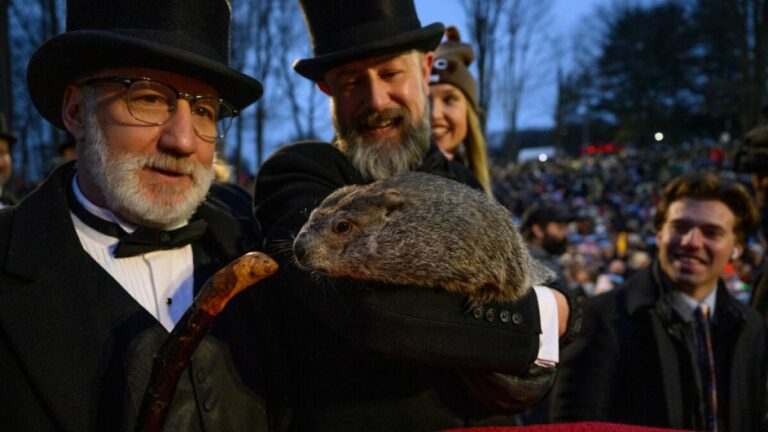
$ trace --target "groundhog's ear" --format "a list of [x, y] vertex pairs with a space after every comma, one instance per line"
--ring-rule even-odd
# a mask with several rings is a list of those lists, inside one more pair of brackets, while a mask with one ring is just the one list
[[399, 191], [393, 189], [389, 189], [383, 192], [383, 199], [384, 207], [388, 213], [399, 209], [403, 206], [405, 202]]

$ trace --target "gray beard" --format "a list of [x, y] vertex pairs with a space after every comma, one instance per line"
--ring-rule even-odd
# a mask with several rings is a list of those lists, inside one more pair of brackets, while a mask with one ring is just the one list
[[[431, 132], [429, 118], [429, 105], [425, 104], [424, 112], [420, 121], [414, 121], [409, 111], [404, 108], [389, 109], [381, 112], [368, 112], [358, 116], [354, 119], [349, 127], [341, 127], [333, 108], [332, 117], [337, 134], [334, 144], [338, 149], [344, 153], [349, 161], [365, 180], [372, 181], [383, 179], [400, 172], [412, 171], [419, 167], [429, 148]], [[370, 121], [377, 121], [390, 118], [399, 118], [403, 126], [399, 136], [392, 138], [370, 138], [363, 135], [364, 125]]]
[[[139, 225], [162, 229], [174, 228], [187, 222], [199, 205], [204, 200], [214, 176], [213, 165], [208, 169], [190, 159], [177, 157], [166, 153], [159, 153], [152, 155], [133, 154], [115, 155], [110, 147], [94, 113], [86, 116], [84, 149], [82, 153], [81, 168], [87, 170], [104, 198], [109, 209], [127, 221]], [[162, 185], [143, 185], [138, 175], [145, 166], [149, 166], [191, 174], [193, 186], [188, 190]], [[150, 199], [146, 189], [151, 188], [155, 198]], [[185, 194], [180, 201], [179, 194]]]

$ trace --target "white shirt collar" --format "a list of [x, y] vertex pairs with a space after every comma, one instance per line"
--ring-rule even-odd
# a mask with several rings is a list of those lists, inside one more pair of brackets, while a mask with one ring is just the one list
[[687, 319], [692, 319], [693, 313], [702, 303], [708, 305], [710, 320], [715, 314], [717, 287], [717, 282], [714, 288], [702, 301], [700, 301], [685, 293], [677, 290], [673, 291], [678, 307], [678, 312], [686, 313], [682, 315]]
[[104, 220], [118, 224], [123, 229], [128, 233], [132, 233], [138, 227], [135, 225], [124, 221], [116, 215], [110, 209], [103, 208], [94, 204], [84, 195], [79, 187], [77, 180], [78, 177], [77, 172], [72, 180], [72, 186], [75, 198], [79, 201], [86, 210], [92, 214]]

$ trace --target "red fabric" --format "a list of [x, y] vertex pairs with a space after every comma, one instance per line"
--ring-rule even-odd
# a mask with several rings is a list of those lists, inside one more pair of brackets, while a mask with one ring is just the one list
[[648, 427], [600, 422], [581, 422], [577, 423], [571, 423], [540, 425], [506, 427], [485, 427], [461, 429], [452, 429], [451, 432], [456, 432], [460, 431], [465, 432], [659, 432], [663, 431], [665, 432], [682, 431], [674, 429]]

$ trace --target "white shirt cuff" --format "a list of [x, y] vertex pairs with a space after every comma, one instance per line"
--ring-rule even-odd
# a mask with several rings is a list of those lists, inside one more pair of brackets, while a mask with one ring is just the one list
[[535, 363], [540, 366], [547, 367], [553, 367], [559, 362], [559, 339], [558, 328], [559, 330], [557, 303], [555, 297], [550, 288], [543, 286], [535, 286], [533, 287], [537, 297], [540, 316], [541, 330], [538, 355]]

